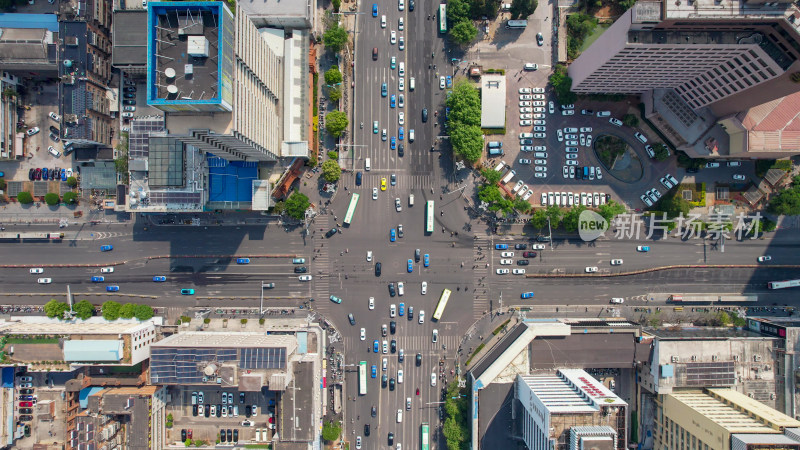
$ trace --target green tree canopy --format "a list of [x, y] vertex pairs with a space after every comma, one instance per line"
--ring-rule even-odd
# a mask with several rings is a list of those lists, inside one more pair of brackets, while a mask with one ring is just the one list
[[512, 19], [524, 19], [533, 14], [538, 6], [537, 0], [512, 0], [511, 7], [510, 11]]
[[577, 95], [571, 91], [572, 79], [567, 74], [566, 66], [559, 64], [555, 68], [549, 79], [550, 82], [553, 87], [558, 102], [563, 105], [568, 104], [573, 104], [577, 99]]
[[792, 186], [779, 192], [771, 197], [770, 203], [768, 207], [769, 212], [780, 215], [800, 215], [800, 187], [793, 185]]
[[62, 319], [65, 312], [69, 310], [69, 307], [67, 303], [52, 299], [44, 305], [44, 311], [49, 318], [55, 318]]
[[490, 169], [485, 169], [480, 172], [485, 179], [487, 184], [495, 184], [501, 180], [503, 176], [502, 172]]
[[452, 41], [460, 45], [468, 44], [474, 40], [478, 34], [478, 30], [471, 21], [461, 21], [451, 28], [449, 34]]
[[339, 137], [346, 128], [349, 123], [346, 113], [339, 111], [332, 111], [325, 116], [326, 129], [331, 135], [335, 137]]
[[17, 193], [17, 201], [21, 204], [29, 204], [33, 203], [34, 200], [30, 192], [24, 191]]
[[653, 150], [655, 155], [655, 159], [659, 161], [666, 160], [669, 156], [669, 151], [667, 147], [662, 143], [658, 142], [658, 143], [653, 144]]
[[623, 116], [621, 121], [626, 125], [630, 127], [637, 127], [639, 123], [639, 121], [638, 117], [634, 114], [629, 113], [624, 115]]
[[330, 160], [326, 160], [322, 165], [322, 175], [325, 180], [329, 182], [334, 182], [338, 181], [341, 175], [341, 169], [339, 165], [336, 161]]
[[78, 195], [74, 192], [68, 191], [70, 192], [65, 192], [63, 196], [63, 201], [68, 204], [73, 204], [77, 202]]
[[678, 192], [676, 192], [671, 195], [665, 194], [660, 201], [659, 209], [667, 214], [668, 218], [675, 218], [681, 215], [686, 216], [690, 210], [691, 206], [688, 201], [684, 200]]
[[447, 106], [452, 109], [447, 117], [451, 128], [463, 125], [469, 125], [480, 126], [481, 120], [481, 101], [479, 92], [472, 83], [463, 78], [455, 82], [452, 93], [446, 101]]
[[564, 214], [562, 221], [562, 225], [565, 231], [570, 232], [574, 232], [578, 231], [579, 217], [582, 212], [587, 209], [586, 206], [580, 204], [567, 210]]
[[553, 205], [546, 208], [546, 215], [550, 220], [550, 225], [552, 228], [556, 228], [560, 225], [562, 218], [562, 210], [557, 206]]
[[141, 321], [148, 320], [154, 316], [154, 311], [152, 307], [148, 305], [142, 304], [137, 304], [135, 307], [135, 317]]
[[335, 24], [326, 30], [323, 36], [323, 41], [327, 49], [335, 53], [340, 52], [344, 47], [348, 38], [347, 31], [338, 24]]
[[305, 212], [308, 208], [310, 204], [308, 197], [300, 192], [294, 192], [286, 201], [285, 208], [286, 206], [285, 212], [291, 217], [298, 220], [303, 220], [305, 216]]
[[528, 212], [533, 208], [529, 201], [525, 200], [524, 201], [521, 197], [517, 197], [513, 202], [513, 208], [521, 213], [526, 213]]
[[598, 213], [607, 221], [611, 223], [617, 215], [624, 213], [626, 210], [625, 206], [612, 200], [604, 204], [600, 205], [598, 208]]
[[340, 11], [341, 3], [342, 0], [332, 0], [332, 4], [334, 11], [338, 13]]
[[541, 229], [547, 226], [547, 215], [546, 210], [541, 208], [537, 208], [534, 212], [530, 220], [530, 223], [534, 228]]
[[102, 315], [105, 319], [110, 321], [117, 320], [120, 316], [121, 306], [119, 302], [113, 301], [105, 301], [102, 306]]
[[469, 2], [465, 0], [449, 0], [447, 3], [447, 13], [446, 11], [448, 26], [451, 28], [457, 24], [464, 21], [469, 21], [471, 12]]
[[322, 437], [327, 442], [331, 442], [336, 441], [339, 437], [341, 433], [341, 426], [335, 424], [331, 421], [327, 421], [323, 426]]
[[73, 311], [78, 318], [85, 320], [93, 316], [95, 311], [94, 305], [86, 300], [82, 300], [74, 304]]
[[341, 86], [335, 86], [337, 87], [333, 87], [327, 88], [328, 96], [329, 100], [333, 102], [338, 102], [342, 97], [342, 91]]
[[66, 182], [69, 187], [74, 188], [78, 185], [78, 182], [76, 177], [72, 176], [70, 177], [68, 177]]
[[137, 305], [133, 303], [126, 303], [121, 307], [120, 312], [120, 317], [126, 319], [130, 319], [134, 317], [135, 315], [135, 309]]
[[483, 133], [479, 126], [459, 124], [455, 126], [451, 126], [450, 135], [450, 139], [454, 152], [459, 155], [467, 161], [473, 163], [479, 160], [483, 151]]
[[59, 195], [54, 193], [47, 193], [44, 198], [47, 205], [52, 206], [58, 205], [58, 204], [60, 200]]
[[337, 66], [333, 66], [324, 73], [325, 84], [329, 85], [335, 85], [342, 82], [343, 78], [342, 74]]

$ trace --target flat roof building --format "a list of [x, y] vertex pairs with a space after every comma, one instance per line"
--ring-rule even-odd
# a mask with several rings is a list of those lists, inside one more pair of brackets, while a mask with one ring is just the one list
[[501, 74], [483, 74], [480, 79], [481, 97], [481, 128], [504, 128], [506, 123], [506, 82], [505, 75]]

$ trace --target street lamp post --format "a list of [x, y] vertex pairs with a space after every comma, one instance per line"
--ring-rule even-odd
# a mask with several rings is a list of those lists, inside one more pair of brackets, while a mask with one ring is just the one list
[[552, 243], [552, 235], [551, 222], [549, 216], [548, 218], [548, 222], [549, 238], [549, 242], [551, 250], [551, 251], [553, 250]]

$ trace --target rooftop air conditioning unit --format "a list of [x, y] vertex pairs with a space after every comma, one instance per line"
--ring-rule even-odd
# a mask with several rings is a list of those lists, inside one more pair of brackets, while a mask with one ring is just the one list
[[691, 358], [692, 361], [696, 361], [697, 360], [697, 356], [696, 355], [692, 355]]
[[712, 355], [712, 361], [717, 361], [718, 359], [718, 355]]
[[754, 361], [758, 362], [761, 361], [761, 356], [759, 355], [754, 355]]
[[672, 356], [671, 358], [671, 362], [675, 363], [679, 362], [679, 357], [677, 356]]
[[735, 361], [739, 361], [740, 358], [739, 355], [733, 355], [733, 360]]

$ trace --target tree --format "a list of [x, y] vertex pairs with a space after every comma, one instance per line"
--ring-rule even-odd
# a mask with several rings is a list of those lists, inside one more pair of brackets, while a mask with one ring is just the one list
[[58, 194], [52, 193], [47, 193], [44, 198], [47, 205], [51, 206], [55, 206], [59, 204], [60, 199]]
[[17, 201], [21, 204], [29, 204], [33, 203], [34, 200], [30, 192], [24, 191], [17, 193]]
[[349, 122], [345, 113], [341, 111], [332, 111], [325, 116], [326, 128], [331, 135], [335, 137], [339, 137], [346, 128], [348, 126]]
[[332, 5], [335, 13], [340, 11], [341, 4], [341, 0], [332, 0]]
[[134, 317], [135, 315], [135, 309], [137, 305], [133, 303], [126, 303], [121, 307], [120, 312], [120, 317], [126, 319], [130, 319]]
[[626, 125], [630, 127], [637, 127], [639, 123], [639, 120], [637, 116], [633, 114], [625, 114], [622, 118], [622, 122]]
[[663, 161], [667, 159], [670, 154], [668, 148], [661, 142], [653, 144], [653, 150], [655, 155], [655, 159], [659, 161]]
[[190, 447], [192, 444], [192, 439], [188, 438], [187, 438], [184, 443], [185, 447]]
[[659, 209], [667, 214], [668, 218], [675, 218], [681, 216], [681, 215], [686, 216], [690, 210], [691, 206], [688, 201], [684, 200], [678, 192], [676, 192], [671, 195], [664, 195], [660, 202]]
[[490, 169], [485, 169], [480, 172], [485, 179], [487, 184], [495, 184], [501, 180], [503, 176], [502, 172]]
[[[445, 101], [447, 105], [451, 110], [448, 116], [448, 120], [451, 128], [462, 124], [480, 126], [481, 120], [481, 103], [480, 94], [473, 84], [466, 79], [460, 79], [454, 85], [451, 96]], [[453, 124], [456, 122], [460, 124]]]
[[470, 5], [468, 1], [464, 0], [449, 0], [447, 3], [447, 20], [450, 25], [455, 24], [465, 21], [470, 21]]
[[503, 196], [499, 189], [496, 185], [492, 184], [493, 185], [485, 185], [478, 189], [478, 196], [481, 201], [491, 204], [501, 201], [503, 198]]
[[93, 316], [95, 311], [94, 305], [86, 300], [82, 300], [73, 305], [73, 311], [78, 318], [85, 320]]
[[445, 437], [448, 450], [460, 450], [465, 439], [461, 426], [458, 423], [453, 417], [449, 417], [445, 420], [442, 432]]
[[325, 83], [332, 86], [337, 84], [342, 83], [343, 78], [342, 74], [337, 66], [333, 66], [328, 70], [324, 74]]
[[529, 201], [523, 199], [519, 197], [513, 201], [513, 208], [515, 209], [521, 213], [525, 213], [529, 212], [532, 208], [532, 206]]
[[323, 41], [327, 49], [335, 53], [337, 53], [343, 49], [348, 39], [347, 31], [338, 24], [335, 24], [326, 30], [323, 36]]
[[483, 132], [479, 126], [471, 125], [458, 125], [451, 126], [450, 135], [450, 140], [455, 154], [459, 155], [467, 161], [473, 163], [479, 160], [483, 151]]
[[78, 183], [77, 178], [73, 176], [69, 177], [68, 177], [66, 182], [69, 187], [73, 188], [77, 187]]
[[510, 11], [512, 19], [524, 19], [533, 14], [538, 6], [537, 0], [513, 0], [512, 2]]
[[544, 228], [547, 224], [547, 215], [545, 209], [538, 208], [534, 212], [530, 220], [530, 224], [534, 227], [538, 229]]
[[336, 441], [339, 437], [341, 433], [341, 426], [334, 424], [331, 420], [323, 425], [323, 429], [322, 434], [323, 440], [327, 442], [331, 442]]
[[0, 178], [0, 190], [5, 190], [7, 186], [7, 181], [6, 183], [5, 179]]
[[102, 306], [102, 315], [105, 319], [110, 321], [117, 320], [120, 316], [121, 304], [115, 301], [106, 301]]
[[[286, 213], [291, 217], [298, 220], [303, 220], [305, 216], [305, 212], [310, 205], [308, 197], [300, 192], [294, 192], [286, 201]], [[324, 163], [323, 165], [323, 171], [324, 169]]]
[[598, 213], [607, 221], [611, 223], [616, 216], [625, 212], [626, 210], [625, 206], [612, 200], [604, 204], [600, 205], [598, 208]]
[[327, 89], [328, 95], [329, 100], [333, 102], [338, 102], [342, 97], [342, 91], [340, 86], [335, 86], [337, 87], [331, 87]]
[[69, 310], [69, 305], [65, 302], [60, 302], [54, 299], [52, 299], [44, 305], [44, 311], [49, 318], [55, 318], [62, 319], [65, 312]]
[[577, 99], [577, 95], [571, 91], [572, 79], [567, 76], [567, 68], [562, 64], [558, 64], [549, 79], [550, 82], [553, 86], [557, 99], [560, 104], [573, 104]]
[[154, 312], [153, 308], [148, 305], [141, 304], [137, 304], [134, 309], [135, 311], [135, 318], [141, 321], [148, 320], [154, 316]]
[[550, 220], [550, 226], [553, 228], [557, 228], [562, 220], [562, 210], [557, 206], [553, 205], [546, 208], [546, 215]]
[[578, 205], [567, 210], [563, 217], [562, 221], [562, 225], [565, 231], [570, 232], [574, 232], [578, 231], [579, 221], [579, 217], [582, 212], [587, 209], [585, 205]]
[[332, 160], [326, 160], [322, 165], [323, 178], [327, 181], [332, 183], [338, 181], [341, 175], [341, 169], [337, 162]]
[[77, 193], [73, 192], [69, 191], [71, 192], [66, 192], [63, 197], [63, 201], [68, 204], [73, 204], [77, 203], [77, 199], [78, 197]]
[[779, 192], [771, 198], [768, 208], [769, 212], [780, 215], [800, 215], [800, 188], [793, 186]]
[[478, 30], [471, 21], [462, 21], [457, 23], [454, 27], [452, 27], [449, 34], [452, 41], [460, 45], [468, 44], [474, 40], [477, 35]]
[[777, 223], [774, 221], [766, 217], [763, 217], [759, 226], [758, 231], [761, 232], [770, 232], [775, 231], [777, 227]]

